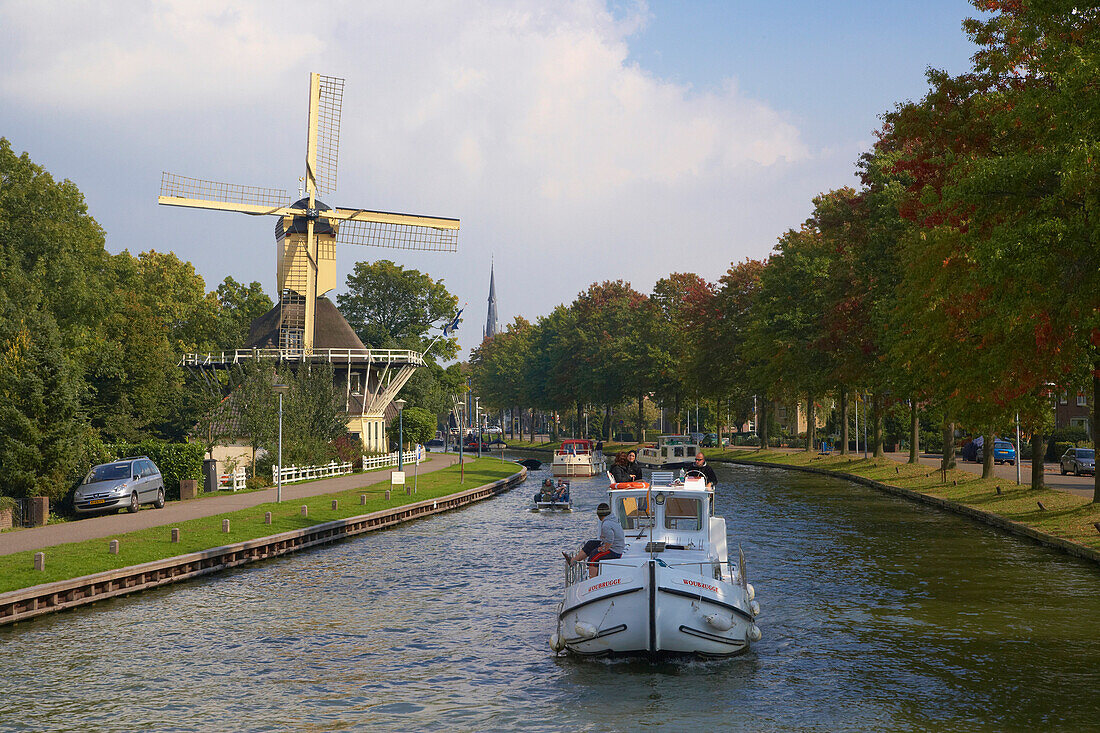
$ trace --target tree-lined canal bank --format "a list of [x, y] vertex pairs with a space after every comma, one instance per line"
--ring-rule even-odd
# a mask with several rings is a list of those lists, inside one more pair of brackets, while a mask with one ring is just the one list
[[[716, 509], [727, 518], [730, 543], [743, 545], [761, 604], [764, 639], [744, 658], [718, 662], [585, 661], [551, 656], [546, 644], [562, 589], [560, 550], [585, 540], [595, 529], [594, 508], [606, 495], [605, 479], [574, 480], [575, 513], [530, 513], [530, 492], [514, 491], [464, 509], [337, 544], [36, 621], [33, 625], [2, 631], [8, 677], [22, 682], [8, 692], [8, 725], [16, 730], [63, 729], [71, 721], [104, 730], [280, 729], [475, 730], [761, 729], [766, 730], [1090, 729], [1100, 717], [1100, 706], [1087, 693], [1100, 671], [1100, 576], [1095, 567], [971, 522], [835, 478], [756, 467], [719, 465]], [[530, 486], [549, 473], [533, 472]]]

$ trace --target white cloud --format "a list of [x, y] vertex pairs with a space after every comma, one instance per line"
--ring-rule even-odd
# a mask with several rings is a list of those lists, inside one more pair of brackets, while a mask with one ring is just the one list
[[[393, 257], [446, 277], [453, 288], [470, 287], [464, 298], [480, 301], [488, 276], [480, 276], [490, 251], [496, 251], [502, 313], [540, 314], [597, 279], [627, 275], [643, 284], [674, 270], [696, 270], [713, 279], [750, 250], [742, 240], [798, 223], [771, 227], [770, 211], [789, 174], [812, 159], [796, 127], [765, 101], [747, 98], [732, 80], [720, 89], [700, 91], [659, 78], [629, 61], [631, 37], [649, 18], [643, 4], [617, 17], [599, 0], [401, 3], [239, 2], [230, 7], [214, 0], [165, 0], [149, 3], [0, 2], [0, 27], [6, 35], [0, 72], [0, 109], [11, 104], [27, 119], [48, 110], [61, 118], [94, 119], [129, 140], [121, 144], [155, 157], [127, 163], [154, 172], [173, 159], [197, 166], [178, 173], [294, 189], [294, 180], [250, 180], [232, 171], [297, 176], [304, 144], [306, 72], [313, 71], [346, 77], [340, 157], [340, 189], [334, 203], [463, 218], [462, 257], [433, 259], [381, 250], [355, 250], [340, 259], [346, 271], [356, 258]], [[256, 256], [199, 249], [183, 235], [174, 248], [215, 283], [227, 274], [273, 282], [274, 265], [250, 275]], [[89, 190], [89, 198], [131, 212], [148, 205], [151, 191], [126, 189], [130, 181], [114, 180], [109, 196]], [[141, 234], [124, 229], [133, 218], [99, 210], [92, 212], [107, 224], [115, 248], [142, 249]], [[509, 283], [508, 267], [538, 270], [541, 284], [532, 291]], [[269, 228], [250, 221], [230, 225], [263, 241]], [[179, 221], [154, 210], [147, 222]], [[774, 235], [768, 233], [753, 254], [767, 250]]]

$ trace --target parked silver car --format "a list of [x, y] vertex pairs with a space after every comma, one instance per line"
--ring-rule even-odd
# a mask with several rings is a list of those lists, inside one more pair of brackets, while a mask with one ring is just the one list
[[1069, 448], [1060, 460], [1060, 466], [1061, 474], [1064, 475], [1071, 471], [1076, 475], [1080, 476], [1083, 473], [1095, 474], [1095, 450], [1091, 448]]
[[161, 472], [149, 457], [142, 456], [129, 458], [93, 467], [74, 493], [74, 506], [78, 514], [125, 508], [132, 512], [137, 512], [142, 504], [152, 504], [159, 509], [165, 506], [165, 490]]

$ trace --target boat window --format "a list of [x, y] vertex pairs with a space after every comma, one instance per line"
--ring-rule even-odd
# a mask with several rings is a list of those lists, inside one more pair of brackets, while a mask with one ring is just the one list
[[645, 497], [624, 497], [617, 502], [617, 514], [621, 525], [627, 530], [649, 527], [653, 526], [652, 512], [647, 510], [647, 505]]
[[677, 457], [683, 457], [684, 455], [684, 448], [678, 446], [674, 448], [674, 456]]
[[702, 503], [699, 499], [673, 496], [668, 498], [665, 503], [665, 528], [672, 529], [695, 531], [700, 530], [702, 525]]
[[668, 456], [668, 452], [667, 448], [662, 448], [661, 453], [663, 458]]
[[694, 456], [696, 452], [696, 448], [694, 447], [688, 447], [687, 450], [687, 455], [690, 456]]

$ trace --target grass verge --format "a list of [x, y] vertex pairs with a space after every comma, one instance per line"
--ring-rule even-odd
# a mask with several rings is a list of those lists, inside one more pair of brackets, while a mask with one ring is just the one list
[[1093, 503], [1088, 498], [1053, 489], [1031, 490], [1028, 485], [1017, 485], [1002, 478], [982, 479], [979, 475], [958, 469], [947, 470], [945, 483], [943, 473], [931, 466], [904, 464], [885, 458], [874, 459], [840, 455], [822, 456], [807, 452], [785, 452], [748, 450], [707, 451], [708, 461], [736, 460], [797, 466], [807, 466], [840, 474], [850, 474], [888, 485], [947, 500], [1022, 524], [1044, 533], [1096, 550], [1100, 550], [1100, 534], [1094, 524], [1100, 521], [1100, 504]]
[[[167, 558], [276, 534], [448, 495], [506, 478], [518, 470], [517, 464], [490, 458], [482, 458], [465, 462], [465, 482], [461, 485], [458, 465], [427, 474], [418, 480], [417, 493], [410, 496], [395, 492], [388, 501], [384, 497], [389, 484], [376, 484], [368, 487], [280, 503], [266, 503], [240, 510], [143, 530], [46, 548], [46, 568], [42, 571], [33, 570], [33, 550], [0, 556], [0, 593]], [[118, 539], [120, 543], [119, 555], [108, 554], [108, 542]], [[171, 527], [180, 528], [181, 542], [173, 544], [170, 540]], [[230, 519], [230, 533], [222, 532], [223, 519]], [[264, 515], [272, 511], [272, 525], [264, 524]], [[308, 506], [308, 517], [302, 517], [299, 510], [302, 505]], [[367, 494], [366, 505], [359, 504], [361, 494]], [[338, 499], [338, 508], [333, 510], [330, 505], [333, 499]]]

